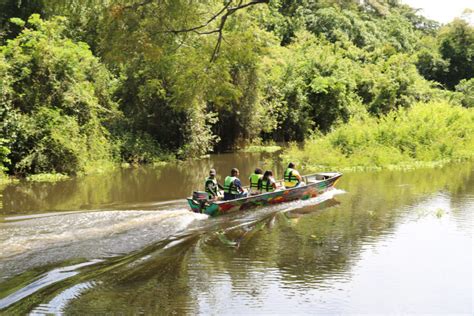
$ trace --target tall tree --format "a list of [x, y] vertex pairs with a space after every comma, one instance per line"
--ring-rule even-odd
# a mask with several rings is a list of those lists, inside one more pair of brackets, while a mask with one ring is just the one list
[[443, 75], [439, 80], [441, 82], [446, 85], [449, 89], [453, 89], [462, 79], [470, 79], [474, 77], [474, 26], [471, 25], [466, 21], [462, 19], [456, 19], [441, 29], [439, 37], [440, 39], [440, 52], [443, 58], [449, 62], [448, 72]]

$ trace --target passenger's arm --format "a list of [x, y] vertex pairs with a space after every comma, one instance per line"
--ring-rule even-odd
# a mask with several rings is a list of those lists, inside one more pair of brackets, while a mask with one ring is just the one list
[[234, 184], [239, 192], [241, 193], [245, 192], [244, 191], [241, 185], [241, 181], [239, 179], [235, 179], [234, 182]]
[[271, 184], [272, 184], [272, 186], [274, 189], [275, 191], [277, 189], [277, 185], [275, 180], [273, 180]]
[[208, 190], [214, 194], [212, 195], [217, 195], [217, 191], [216, 191], [214, 186], [213, 186], [211, 182], [209, 182], [207, 186]]

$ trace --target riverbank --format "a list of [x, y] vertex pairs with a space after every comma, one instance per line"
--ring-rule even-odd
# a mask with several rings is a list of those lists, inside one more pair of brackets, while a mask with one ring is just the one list
[[[252, 143], [239, 150], [240, 153], [276, 153], [283, 151], [279, 156], [283, 162], [294, 161], [307, 172], [330, 170], [347, 171], [430, 168], [440, 167], [448, 163], [474, 159], [474, 108], [466, 108], [443, 101], [425, 103], [418, 103], [407, 109], [400, 109], [380, 118], [375, 118], [368, 115], [360, 115], [353, 118], [346, 124], [341, 124], [330, 133], [314, 135], [302, 145], [294, 143], [284, 147], [273, 142]], [[169, 154], [145, 164], [104, 161], [91, 163], [76, 175], [100, 174], [118, 168], [127, 168], [148, 164], [159, 166], [178, 160], [175, 156]], [[40, 173], [25, 176], [25, 180], [35, 182], [54, 182], [69, 179], [71, 175], [60, 173]], [[16, 178], [0, 177], [0, 183], [8, 183]]]
[[[150, 162], [136, 163], [124, 162], [102, 161], [102, 163], [94, 163], [86, 167], [86, 170], [75, 175], [69, 175], [61, 173], [45, 173], [31, 174], [19, 177], [4, 175], [0, 176], [0, 184], [7, 184], [24, 180], [30, 182], [54, 182], [72, 179], [78, 177], [83, 177], [89, 175], [95, 175], [113, 171], [117, 169], [124, 169], [146, 167], [160, 167], [175, 162], [197, 161], [210, 158], [210, 154], [200, 156], [196, 158], [178, 159], [173, 154], [168, 154], [156, 157]], [[266, 142], [262, 144], [251, 144], [237, 150], [236, 153], [252, 154], [261, 153], [274, 154], [284, 149], [283, 147], [272, 142]]]
[[451, 162], [470, 160], [474, 158], [474, 109], [453, 105], [446, 102], [431, 102], [429, 103], [418, 103], [409, 109], [401, 109], [380, 118], [364, 116], [351, 119], [348, 124], [341, 125], [326, 135], [315, 135], [304, 144], [303, 148], [293, 145], [286, 149], [282, 155], [284, 161], [295, 161], [299, 166], [308, 171], [331, 170], [347, 171], [353, 170], [409, 169], [441, 166]]
[[73, 178], [79, 178], [90, 175], [98, 175], [106, 173], [111, 172], [117, 169], [123, 169], [136, 168], [147, 165], [150, 166], [162, 166], [177, 160], [171, 159], [167, 161], [156, 161], [152, 163], [140, 164], [136, 164], [123, 162], [121, 163], [107, 162], [103, 164], [92, 167], [87, 168], [87, 171], [81, 172], [75, 175], [69, 175], [61, 173], [44, 173], [32, 174], [18, 177], [14, 176], [9, 176], [4, 174], [0, 176], [0, 185], [4, 185], [21, 181], [34, 182], [48, 182], [52, 183], [60, 181], [69, 180]]
[[[242, 153], [260, 153], [277, 154], [283, 162], [294, 161], [307, 172], [323, 171], [327, 170], [354, 171], [394, 169], [436, 168], [449, 163], [474, 159], [474, 108], [463, 107], [444, 100], [425, 103], [418, 103], [409, 108], [402, 108], [377, 118], [361, 112], [353, 116], [348, 123], [342, 124], [327, 134], [314, 134], [304, 144], [298, 143], [283, 144], [270, 141], [252, 141], [236, 152]], [[126, 147], [136, 154], [126, 156], [128, 163], [120, 159], [121, 155], [95, 161], [84, 159], [80, 170], [75, 173], [50, 172], [26, 173], [22, 176], [14, 176], [0, 175], [0, 184], [6, 184], [23, 179], [32, 182], [55, 182], [91, 174], [100, 174], [118, 168], [126, 168], [145, 165], [163, 165], [171, 162], [206, 158], [210, 155], [204, 155], [199, 158], [177, 158], [177, 154], [153, 149], [149, 143], [146, 147], [136, 145], [141, 149], [133, 149], [131, 145]]]

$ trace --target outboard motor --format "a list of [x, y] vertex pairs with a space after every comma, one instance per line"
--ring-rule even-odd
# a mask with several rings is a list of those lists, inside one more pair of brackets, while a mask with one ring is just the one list
[[205, 208], [208, 201], [208, 194], [207, 192], [199, 191], [194, 191], [192, 196], [193, 200], [197, 202], [198, 203], [200, 208], [200, 212], [202, 213], [202, 210]]

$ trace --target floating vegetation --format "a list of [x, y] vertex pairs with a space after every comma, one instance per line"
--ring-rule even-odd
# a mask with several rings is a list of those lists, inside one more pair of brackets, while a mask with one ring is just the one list
[[273, 153], [282, 150], [282, 147], [277, 145], [267, 145], [269, 146], [261, 145], [250, 145], [241, 150], [242, 152], [253, 153]]
[[70, 179], [71, 178], [67, 175], [59, 173], [43, 173], [41, 174], [37, 174], [26, 177], [27, 181], [38, 182], [53, 182], [62, 181]]
[[438, 208], [435, 213], [436, 217], [439, 218], [443, 217], [444, 216], [446, 212], [442, 208]]
[[424, 217], [434, 216], [439, 219], [440, 218], [441, 218], [448, 213], [447, 211], [442, 208], [433, 209], [429, 209], [419, 208], [415, 210], [417, 215], [417, 219], [426, 218]]

